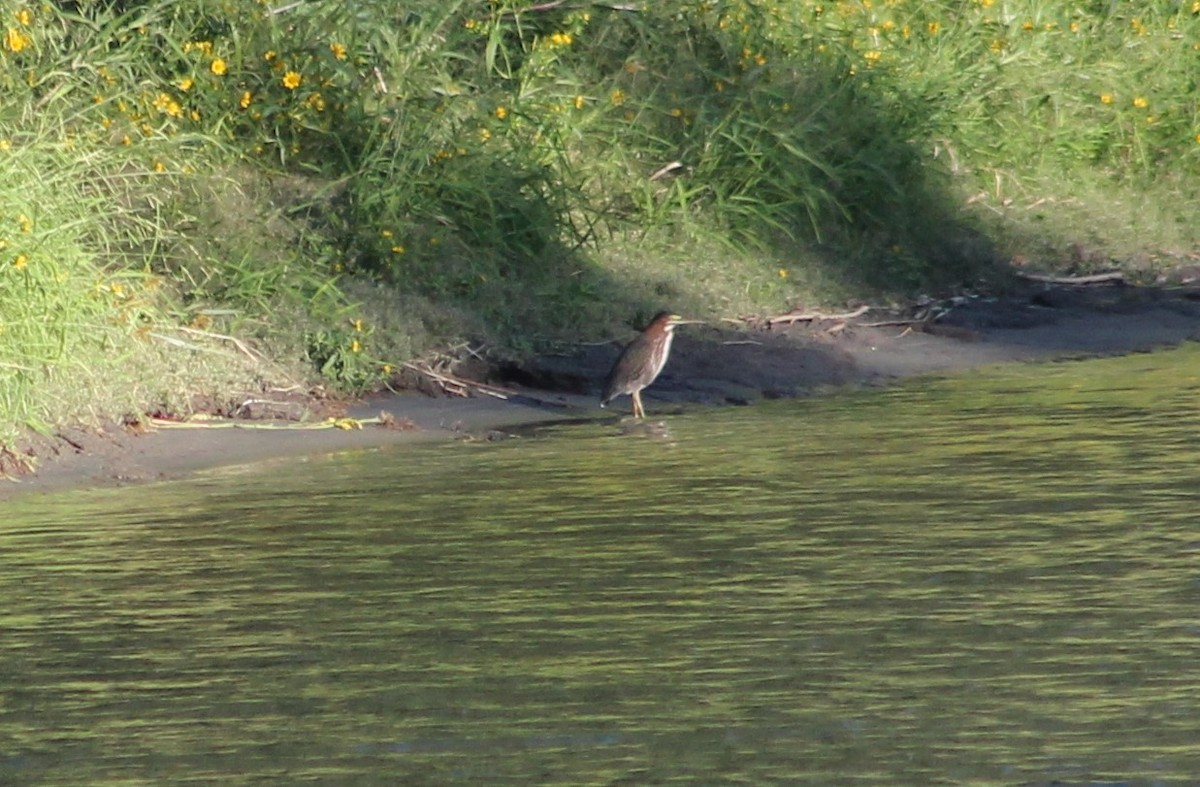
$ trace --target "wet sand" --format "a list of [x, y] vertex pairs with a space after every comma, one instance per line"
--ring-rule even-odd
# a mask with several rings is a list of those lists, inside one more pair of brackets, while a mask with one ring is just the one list
[[[914, 376], [956, 373], [991, 364], [1055, 360], [1146, 351], [1200, 338], [1200, 293], [1194, 290], [1114, 286], [1069, 288], [1032, 286], [1001, 299], [977, 299], [958, 303], [934, 320], [910, 321], [924, 315], [869, 312], [852, 320], [803, 321], [771, 328], [692, 326], [680, 328], [667, 370], [644, 395], [648, 414], [677, 412], [681, 407], [748, 404], [758, 400], [830, 393], [844, 386], [883, 385]], [[490, 381], [525, 394], [507, 400], [481, 395], [468, 398], [399, 393], [336, 405], [348, 417], [362, 419], [389, 413], [403, 428], [263, 430], [260, 422], [248, 422], [241, 428], [156, 428], [138, 435], [116, 425], [100, 430], [73, 430], [37, 445], [37, 473], [0, 483], [0, 497], [93, 486], [109, 486], [179, 478], [208, 468], [264, 462], [273, 459], [441, 439], [493, 439], [525, 425], [563, 420], [626, 417], [629, 400], [623, 398], [606, 410], [599, 409], [596, 398], [602, 379], [620, 347], [616, 345], [582, 346], [569, 354], [540, 357], [521, 367], [486, 369]]]

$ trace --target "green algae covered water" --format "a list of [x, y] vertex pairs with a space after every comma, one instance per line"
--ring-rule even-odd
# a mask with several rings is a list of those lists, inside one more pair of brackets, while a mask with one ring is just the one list
[[26, 498], [5, 505], [0, 531], [0, 782], [18, 784], [306, 783], [509, 784], [1175, 782], [1200, 780], [1200, 351], [1185, 349], [1117, 359], [1015, 367], [952, 379], [745, 408], [699, 410], [662, 418], [663, 429], [622, 430], [612, 421], [556, 426], [498, 443], [459, 443], [327, 456], [259, 468], [218, 471], [186, 482]]

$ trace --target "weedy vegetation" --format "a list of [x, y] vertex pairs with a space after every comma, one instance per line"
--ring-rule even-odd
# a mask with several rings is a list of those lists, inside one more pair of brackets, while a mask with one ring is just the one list
[[665, 304], [699, 317], [1003, 285], [1006, 261], [1017, 255], [1048, 270], [1118, 268], [1149, 278], [1196, 255], [1200, 158], [1200, 1], [1147, 2], [695, 0], [609, 4], [446, 0], [268, 3], [251, 0], [75, 0], [32, 4], [0, 1], [0, 445], [12, 445], [24, 428], [52, 432], [62, 422], [161, 409], [177, 411], [283, 381], [365, 390], [388, 379], [397, 363], [466, 338], [500, 355], [521, 355], [549, 342], [610, 336]]

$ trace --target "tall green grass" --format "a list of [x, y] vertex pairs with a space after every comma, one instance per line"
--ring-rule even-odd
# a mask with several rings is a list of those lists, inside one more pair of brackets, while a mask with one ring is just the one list
[[[251, 0], [6, 3], [0, 7], [0, 162], [13, 173], [0, 186], [6, 241], [0, 317], [22, 340], [4, 344], [3, 422], [48, 425], [53, 415], [30, 404], [51, 370], [75, 364], [99, 382], [112, 376], [96, 346], [163, 348], [146, 324], [243, 337], [290, 369], [305, 365], [338, 386], [369, 387], [387, 376], [393, 363], [450, 339], [471, 338], [500, 353], [524, 353], [546, 338], [601, 337], [665, 304], [700, 315], [785, 308], [795, 302], [903, 295], [973, 285], [1010, 254], [1046, 265], [1085, 264], [1163, 266], [1194, 251], [1200, 159], [1200, 5], [1189, 0], [1142, 3], [870, 0], [698, 0], [602, 5], [417, 0], [264, 4]], [[76, 345], [52, 324], [60, 318], [98, 341]], [[68, 258], [93, 289], [57, 281]]]

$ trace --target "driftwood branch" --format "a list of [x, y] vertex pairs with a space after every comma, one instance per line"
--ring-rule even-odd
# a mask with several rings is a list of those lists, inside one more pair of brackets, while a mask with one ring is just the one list
[[426, 367], [411, 363], [405, 362], [401, 366], [426, 377], [441, 386], [446, 393], [464, 397], [469, 396], [471, 390], [493, 397], [505, 400], [516, 397], [534, 401], [542, 405], [557, 407], [569, 407], [564, 403], [551, 400], [506, 388], [471, 380], [442, 372], [436, 372]]
[[790, 324], [803, 321], [836, 320], [845, 320], [861, 316], [870, 310], [869, 306], [864, 305], [853, 311], [835, 314], [827, 314], [820, 312], [798, 312], [767, 318], [766, 325], [771, 326], [779, 324]]
[[1016, 275], [1020, 278], [1041, 283], [1065, 285], [1086, 285], [1106, 283], [1122, 283], [1126, 280], [1122, 272], [1112, 272], [1081, 276], [1054, 276], [1028, 273], [1017, 271]]

